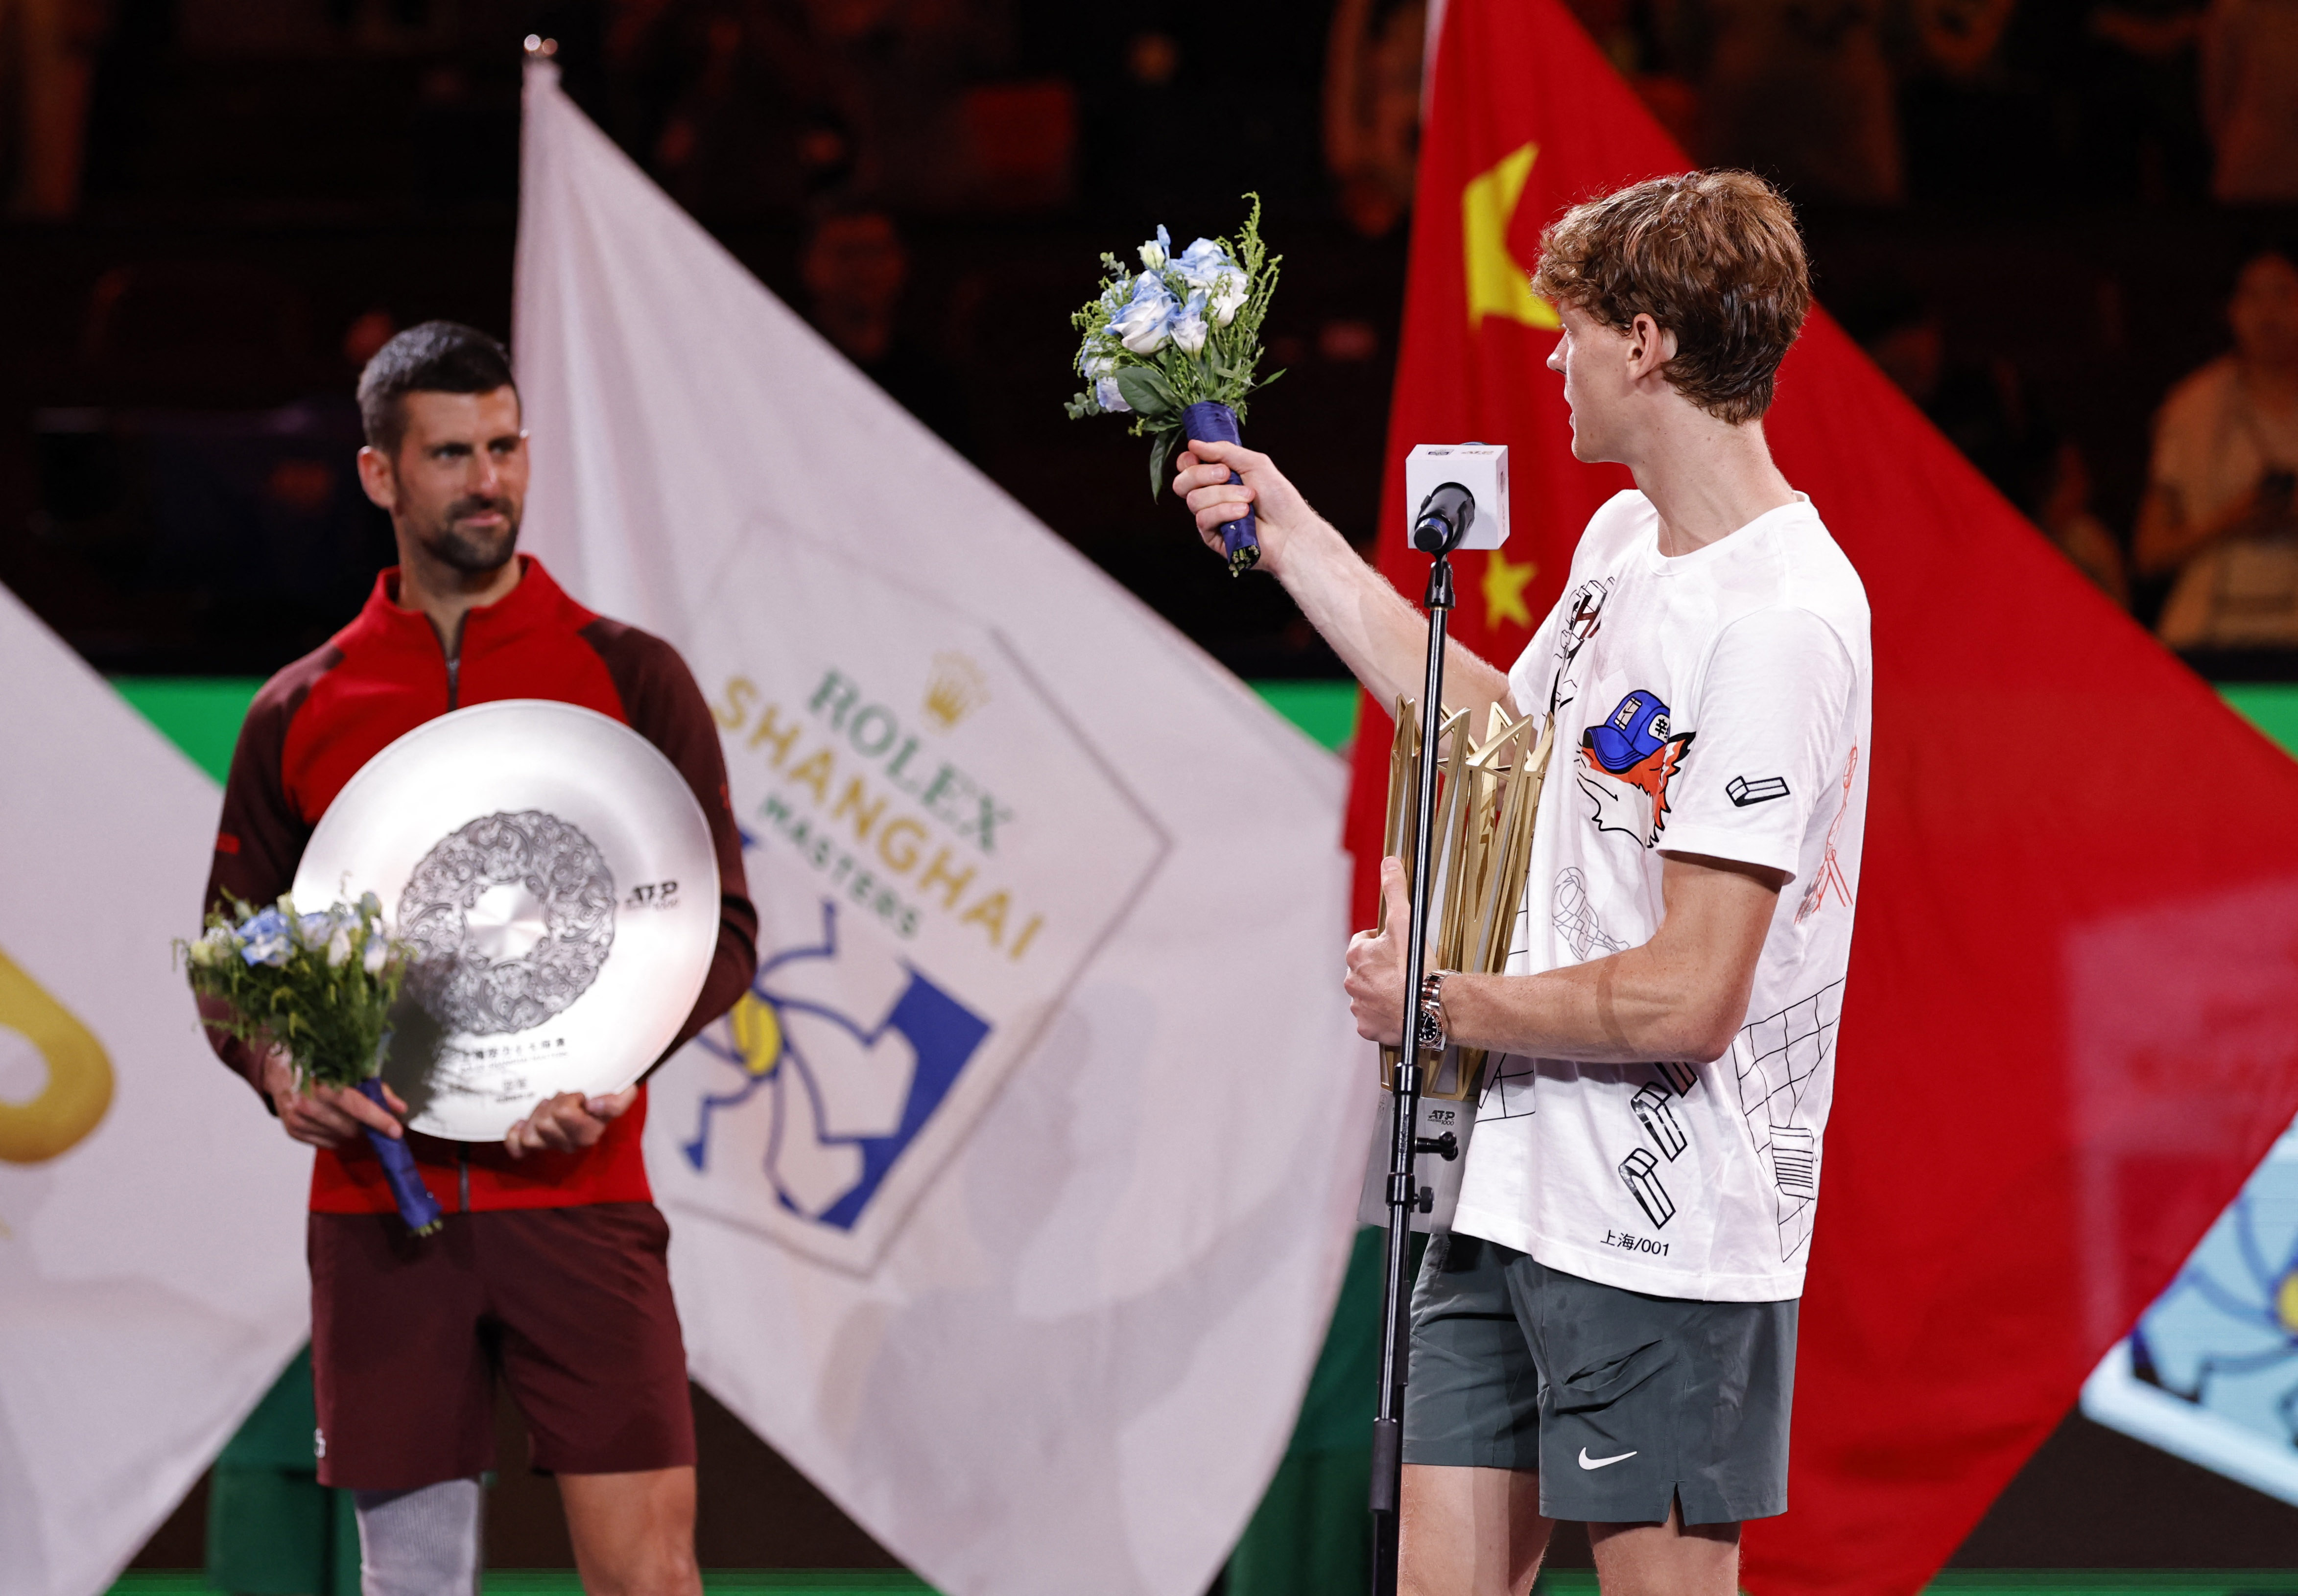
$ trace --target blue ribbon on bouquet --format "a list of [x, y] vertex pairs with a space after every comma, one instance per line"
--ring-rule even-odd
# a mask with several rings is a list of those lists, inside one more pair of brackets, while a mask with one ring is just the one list
[[[1186, 406], [1182, 412], [1183, 439], [1209, 441], [1235, 444], [1242, 442], [1235, 411], [1229, 405], [1218, 401], [1201, 401]], [[1239, 575], [1256, 566], [1260, 557], [1256, 516], [1249, 506], [1244, 515], [1225, 524], [1222, 528], [1223, 550], [1231, 575]], [[1241, 484], [1241, 475], [1231, 470], [1228, 479], [1231, 484]]]
[[[442, 1208], [423, 1182], [415, 1160], [402, 1137], [395, 1138], [369, 1128], [365, 1133], [382, 1165], [395, 1200], [399, 1214], [417, 1236], [428, 1236], [439, 1230], [443, 1223]], [[371, 1077], [359, 1083], [357, 1090], [389, 1112], [381, 1079]]]

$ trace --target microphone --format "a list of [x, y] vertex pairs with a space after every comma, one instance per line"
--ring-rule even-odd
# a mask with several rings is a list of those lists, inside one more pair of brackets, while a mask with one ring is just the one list
[[1408, 542], [1417, 550], [1439, 558], [1464, 550], [1497, 550], [1508, 541], [1509, 514], [1509, 491], [1506, 445], [1471, 444], [1420, 444], [1410, 450], [1406, 459], [1404, 503], [1408, 512]]
[[1423, 500], [1413, 525], [1411, 539], [1414, 548], [1432, 555], [1448, 554], [1460, 547], [1476, 517], [1476, 500], [1469, 489], [1459, 483], [1448, 481], [1433, 489]]

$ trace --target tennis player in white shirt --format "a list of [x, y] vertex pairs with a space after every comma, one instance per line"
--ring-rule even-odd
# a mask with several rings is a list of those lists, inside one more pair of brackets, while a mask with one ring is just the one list
[[[1562, 598], [1510, 670], [1450, 646], [1446, 707], [1553, 719], [1557, 732], [1524, 906], [1506, 974], [1432, 973], [1415, 1002], [1451, 1041], [1492, 1049], [1452, 1231], [1433, 1238], [1415, 1290], [1404, 1426], [1401, 1589], [1428, 1596], [1519, 1596], [1529, 1589], [1556, 1519], [1584, 1521], [1609, 1596], [1732, 1596], [1741, 1522], [1784, 1512], [1797, 1311], [1816, 1201], [1858, 873], [1871, 738], [1869, 613], [1858, 575], [1771, 459], [1761, 420], [1811, 301], [1804, 249], [1786, 201], [1748, 173], [1705, 172], [1654, 179], [1576, 207], [1548, 228], [1533, 284], [1563, 321], [1548, 368], [1562, 376], [1578, 459], [1624, 463], [1637, 484], [1600, 509], [1582, 537]], [[1381, 701], [1419, 691], [1427, 624], [1260, 452], [1193, 441], [1175, 479], [1209, 545], [1248, 504], [1258, 513], [1261, 563]], [[1402, 864], [1383, 861], [1390, 934], [1360, 934], [1349, 951], [1345, 988], [1362, 1036], [1393, 1045], [1404, 1030]]]

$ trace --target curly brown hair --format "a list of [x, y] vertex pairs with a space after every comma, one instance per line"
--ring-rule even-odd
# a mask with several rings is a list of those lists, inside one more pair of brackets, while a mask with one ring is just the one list
[[1553, 303], [1569, 305], [1618, 330], [1626, 331], [1641, 313], [1677, 335], [1677, 351], [1664, 369], [1672, 385], [1704, 410], [1735, 425], [1762, 417], [1773, 401], [1777, 369], [1798, 335], [1811, 303], [1807, 263], [1792, 208], [1765, 179], [1741, 170], [1708, 170], [1649, 179], [1575, 207], [1545, 229], [1533, 290]]

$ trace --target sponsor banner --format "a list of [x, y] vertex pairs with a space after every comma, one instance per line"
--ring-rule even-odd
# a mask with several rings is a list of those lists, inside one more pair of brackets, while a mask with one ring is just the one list
[[761, 925], [759, 981], [728, 1023], [664, 1087], [700, 1091], [665, 1189], [683, 1202], [842, 1267], [864, 1271], [1052, 1017], [1087, 963], [1132, 909], [1170, 845], [1145, 806], [994, 628], [806, 540], [760, 533], [745, 545], [746, 558], [776, 573], [778, 625], [751, 627], [748, 608], [732, 604], [698, 616], [688, 655], [713, 698]]
[[219, 806], [218, 789], [4, 590], [0, 590], [0, 677], [11, 685], [0, 717], [0, 1596], [85, 1596], [107, 1585], [189, 1487], [308, 1334], [308, 1295], [302, 1239], [310, 1154], [283, 1137], [261, 1104], [207, 1049], [169, 941], [196, 932]]
[[648, 1165], [673, 1226], [672, 1269], [696, 1377], [902, 1559], [948, 1596], [1200, 1596], [1226, 1558], [1286, 1446], [1346, 1262], [1376, 1058], [1353, 1035], [1337, 986], [1347, 935], [1343, 768], [933, 437], [777, 302], [586, 121], [540, 65], [528, 75], [515, 342], [535, 464], [527, 538], [581, 600], [677, 644], [715, 712], [761, 930], [761, 965], [748, 996], [652, 1078]]

